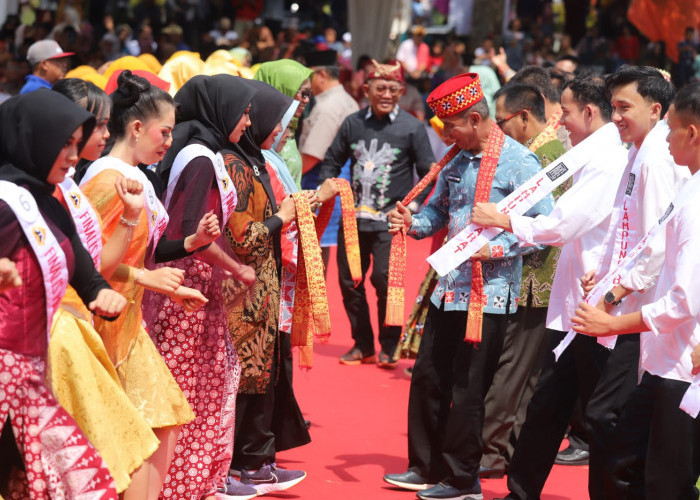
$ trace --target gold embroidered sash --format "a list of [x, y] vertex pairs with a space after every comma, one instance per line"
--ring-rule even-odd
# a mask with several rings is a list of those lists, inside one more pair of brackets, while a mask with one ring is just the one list
[[294, 200], [297, 214], [297, 223], [299, 234], [299, 247], [297, 269], [297, 287], [293, 314], [291, 340], [292, 346], [300, 347], [299, 365], [303, 367], [311, 367], [313, 354], [313, 334], [325, 342], [330, 334], [330, 320], [322, 257], [313, 217], [306, 193], [298, 192], [291, 195]]
[[[402, 326], [404, 319], [404, 308], [405, 292], [404, 287], [406, 259], [406, 237], [404, 229], [392, 237], [389, 264], [386, 315], [383, 323], [387, 326]], [[453, 145], [438, 163], [433, 166], [425, 177], [418, 182], [404, 198], [401, 203], [405, 206], [409, 204], [429, 185], [435, 180], [440, 172], [461, 150], [457, 145]]]

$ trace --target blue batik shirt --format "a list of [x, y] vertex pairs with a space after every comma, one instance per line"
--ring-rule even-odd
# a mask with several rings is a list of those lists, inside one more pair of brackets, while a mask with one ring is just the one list
[[[420, 212], [412, 217], [412, 225], [408, 234], [418, 239], [432, 235], [444, 227], [448, 226], [448, 238], [452, 238], [467, 225], [471, 217], [481, 154], [474, 156], [467, 151], [461, 151], [439, 174], [434, 192], [427, 204]], [[511, 232], [502, 232], [489, 242], [492, 255], [504, 256], [482, 261], [484, 292], [487, 302], [483, 309], [485, 313], [501, 314], [512, 313], [517, 309], [522, 273], [522, 253], [529, 253], [542, 247], [520, 247], [516, 238]], [[493, 181], [489, 201], [496, 203], [503, 199], [530, 178], [541, 171], [540, 163], [536, 155], [514, 140], [506, 136]], [[437, 308], [443, 301], [445, 311], [468, 311], [471, 286], [472, 261], [468, 260], [440, 279], [430, 299]], [[531, 217], [550, 212], [555, 204], [552, 196], [548, 195], [525, 214]]]

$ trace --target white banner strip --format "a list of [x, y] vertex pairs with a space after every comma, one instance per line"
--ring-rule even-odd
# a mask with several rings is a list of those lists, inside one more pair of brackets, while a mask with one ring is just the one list
[[[615, 124], [609, 123], [599, 129], [587, 138], [530, 179], [497, 204], [498, 211], [504, 214], [522, 215], [589, 162], [596, 155], [610, 147], [622, 144]], [[503, 231], [499, 228], [487, 228], [471, 223], [430, 256], [427, 260], [440, 276], [446, 275], [468, 259], [494, 237]]]

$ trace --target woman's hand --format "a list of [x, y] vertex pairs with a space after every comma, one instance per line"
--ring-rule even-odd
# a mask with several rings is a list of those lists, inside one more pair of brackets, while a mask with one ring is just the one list
[[217, 216], [211, 210], [203, 216], [199, 223], [195, 234], [188, 236], [185, 240], [185, 250], [191, 252], [197, 249], [208, 245], [217, 239], [221, 235], [220, 224]]
[[184, 271], [175, 268], [167, 267], [163, 267], [153, 270], [142, 270], [138, 271], [135, 280], [137, 284], [147, 289], [169, 295], [179, 288], [184, 280]]
[[19, 287], [23, 284], [14, 262], [7, 258], [0, 258], [0, 293], [10, 289]]
[[692, 374], [695, 375], [700, 373], [700, 344], [696, 345], [691, 353], [691, 358], [693, 366], [692, 369]]
[[292, 197], [288, 195], [281, 203], [276, 214], [282, 221], [284, 225], [288, 224], [296, 219], [296, 208], [295, 203]]
[[243, 285], [247, 288], [252, 287], [256, 281], [256, 277], [255, 270], [250, 266], [240, 264], [237, 270], [233, 273], [231, 273], [233, 278], [237, 279]]
[[331, 178], [327, 178], [321, 185], [317, 192], [318, 199], [320, 203], [324, 203], [332, 199], [339, 193], [339, 189], [336, 182]]
[[184, 308], [188, 312], [193, 312], [199, 309], [208, 303], [208, 299], [198, 290], [183, 286], [179, 286], [176, 290], [169, 294], [170, 298]]
[[127, 303], [127, 300], [120, 293], [108, 288], [106, 288], [99, 291], [97, 297], [87, 307], [95, 314], [106, 319], [115, 319], [123, 310]]
[[121, 176], [115, 183], [115, 187], [117, 194], [124, 205], [123, 217], [130, 221], [137, 220], [144, 206], [144, 195], [143, 186], [139, 181]]

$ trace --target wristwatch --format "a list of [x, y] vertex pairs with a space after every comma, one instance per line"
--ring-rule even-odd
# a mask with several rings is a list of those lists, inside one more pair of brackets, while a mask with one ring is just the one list
[[605, 303], [613, 306], [617, 306], [621, 303], [621, 299], [617, 300], [616, 301], [615, 296], [612, 291], [607, 291], [604, 296], [604, 301]]

